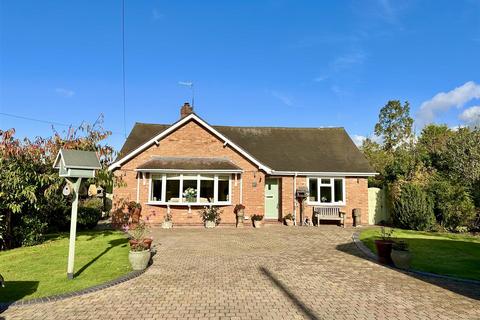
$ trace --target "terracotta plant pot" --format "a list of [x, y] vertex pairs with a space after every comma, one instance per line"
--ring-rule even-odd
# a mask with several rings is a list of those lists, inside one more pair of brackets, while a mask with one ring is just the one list
[[162, 224], [162, 228], [166, 229], [170, 229], [174, 226], [173, 225], [172, 221], [164, 221]]
[[[150, 249], [151, 245], [153, 240], [148, 238], [142, 240], [143, 245], [146, 249]], [[134, 239], [130, 239], [129, 241], [130, 247], [135, 247], [139, 245], [140, 241]]]
[[261, 225], [261, 220], [254, 220], [253, 223], [254, 227], [257, 228], [261, 228], [262, 224]]
[[205, 221], [205, 228], [215, 228], [216, 226], [216, 225], [215, 221]]
[[294, 224], [292, 219], [285, 219], [285, 224], [288, 226], [293, 226]]
[[151, 245], [153, 241], [153, 239], [145, 238], [147, 239], [143, 239], [143, 243], [145, 247], [145, 248], [150, 249], [151, 247]]
[[377, 251], [378, 261], [383, 264], [392, 264], [391, 253], [392, 249], [393, 241], [389, 240], [375, 240], [375, 244]]
[[151, 256], [150, 250], [145, 250], [141, 251], [130, 251], [129, 254], [129, 260], [133, 270], [143, 270], [147, 267], [150, 260]]
[[405, 269], [407, 270], [410, 268], [411, 254], [409, 251], [392, 249], [391, 256], [391, 258], [395, 266], [401, 269]]
[[136, 247], [134, 246], [138, 245], [139, 241], [132, 239], [129, 240], [130, 247]]

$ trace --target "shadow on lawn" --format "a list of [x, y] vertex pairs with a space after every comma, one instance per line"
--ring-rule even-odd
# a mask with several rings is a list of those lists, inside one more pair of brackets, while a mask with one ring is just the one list
[[[13, 302], [21, 299], [36, 292], [40, 281], [5, 281], [5, 287], [0, 287], [0, 314], [7, 309], [9, 305]], [[0, 320], [3, 318], [0, 316]]]
[[[378, 264], [395, 271], [443, 288], [453, 292], [476, 300], [480, 300], [480, 284], [471, 283], [449, 279], [426, 275], [409, 272], [386, 265], [379, 264], [376, 260], [366, 256], [353, 242], [337, 245], [335, 249], [349, 254]], [[397, 240], [407, 240], [411, 245], [416, 239], [399, 239]], [[443, 241], [441, 240], [423, 239], [418, 241]], [[468, 242], [467, 242], [467, 244], [473, 244]], [[450, 241], [442, 240], [448, 242]]]
[[309, 319], [316, 320], [321, 318], [316, 316], [315, 312], [307, 306], [293, 293], [277, 278], [267, 269], [264, 267], [259, 267], [260, 272], [264, 275], [279, 289], [284, 293], [297, 308]]
[[117, 239], [109, 241], [110, 246], [106, 248], [100, 253], [90, 261], [79, 269], [74, 275], [74, 277], [77, 277], [100, 258], [108, 252], [115, 247], [122, 245], [126, 245], [128, 243], [128, 239], [124, 238], [120, 238], [122, 239]]
[[[77, 233], [77, 237], [83, 236], [87, 236], [89, 237], [84, 240], [89, 241], [96, 239], [98, 237], [109, 236], [117, 232], [114, 230], [92, 230], [90, 231], [78, 231]], [[45, 235], [45, 240], [51, 241], [55, 240], [68, 239], [69, 237], [69, 232], [63, 232], [61, 233], [53, 233]]]

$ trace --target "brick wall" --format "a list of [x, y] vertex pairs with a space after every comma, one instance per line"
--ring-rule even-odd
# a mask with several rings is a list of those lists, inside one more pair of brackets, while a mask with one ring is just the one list
[[[137, 201], [137, 184], [138, 188], [139, 202], [143, 205], [143, 216], [150, 215], [149, 221], [153, 223], [161, 223], [167, 211], [167, 205], [148, 205], [149, 179], [148, 173], [143, 180], [134, 170], [153, 156], [213, 157], [226, 157], [244, 170], [241, 183], [238, 174], [236, 181], [232, 178], [232, 205], [222, 206], [222, 224], [235, 224], [235, 217], [233, 210], [235, 204], [240, 203], [240, 182], [243, 187], [243, 203], [246, 207], [245, 211], [246, 215], [259, 214], [264, 214], [264, 196], [265, 176], [264, 172], [258, 170], [256, 166], [232, 148], [210, 133], [194, 121], [190, 121], [160, 141], [159, 145], [154, 144], [146, 150], [124, 164], [114, 173], [121, 176], [127, 186], [115, 188], [114, 193], [115, 201], [122, 199], [129, 201]], [[347, 224], [352, 224], [352, 208], [360, 208], [362, 213], [362, 224], [368, 224], [368, 190], [366, 178], [348, 177], [346, 181], [346, 205], [341, 209], [347, 213]], [[279, 218], [294, 212], [294, 178], [290, 176], [280, 177]], [[174, 224], [201, 225], [201, 220], [197, 211], [202, 207], [192, 206], [190, 212], [186, 206], [170, 206]], [[306, 177], [298, 176], [296, 180], [296, 188], [306, 186]], [[306, 205], [305, 215], [311, 217], [314, 207]], [[297, 204], [297, 217], [299, 217], [299, 209]]]
[[[139, 201], [142, 205], [144, 216], [149, 215], [149, 221], [153, 223], [161, 223], [167, 211], [167, 205], [147, 205], [149, 188], [149, 177], [137, 179], [137, 172], [134, 171], [138, 166], [151, 159], [152, 156], [208, 157], [226, 157], [245, 171], [242, 175], [243, 193], [243, 203], [246, 207], [245, 211], [246, 215], [263, 214], [264, 208], [264, 191], [265, 175], [252, 163], [229, 146], [206, 130], [194, 121], [190, 121], [160, 141], [159, 145], [154, 144], [143, 152], [122, 165], [114, 174], [120, 175], [127, 186], [115, 188], [114, 193], [115, 200], [118, 204], [119, 199], [124, 199], [130, 201], [137, 201], [137, 182], [139, 186]], [[194, 225], [202, 223], [197, 211], [202, 207], [192, 206], [190, 213], [187, 206], [171, 206], [173, 223], [179, 225], [185, 224]], [[234, 205], [240, 202], [240, 174], [235, 181], [232, 174], [232, 205], [222, 207], [222, 224], [235, 224]], [[257, 187], [252, 187], [255, 181]]]
[[[347, 177], [345, 180], [346, 206], [341, 206], [341, 210], [346, 213], [346, 224], [349, 225], [353, 224], [352, 212], [354, 208], [361, 208], [361, 220], [362, 224], [367, 225], [368, 223], [368, 187], [367, 178], [363, 177]], [[284, 216], [289, 213], [293, 214], [294, 208], [294, 203], [296, 204], [297, 218], [299, 218], [300, 210], [298, 202], [294, 202], [293, 183], [293, 177], [282, 177], [281, 190], [281, 216]], [[307, 177], [303, 176], [296, 176], [296, 187], [307, 187]], [[313, 206], [305, 204], [305, 217], [311, 218], [313, 213]]]

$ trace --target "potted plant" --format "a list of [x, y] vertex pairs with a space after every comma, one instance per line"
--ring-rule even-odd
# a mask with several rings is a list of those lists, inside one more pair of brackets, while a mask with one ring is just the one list
[[168, 213], [164, 216], [164, 220], [162, 224], [162, 228], [167, 229], [171, 229], [173, 226], [172, 218], [172, 214], [167, 212]]
[[284, 221], [287, 226], [292, 226], [294, 225], [293, 221], [293, 217], [291, 213], [289, 213], [283, 217]]
[[131, 220], [131, 224], [136, 224], [139, 222], [141, 215], [142, 208], [141, 204], [134, 201], [130, 201], [127, 205], [129, 214]]
[[260, 228], [261, 226], [261, 222], [263, 219], [263, 215], [261, 215], [254, 214], [251, 218], [253, 222], [254, 227], [256, 228]]
[[242, 204], [237, 204], [234, 209], [234, 213], [236, 214], [236, 227], [243, 227], [244, 217], [244, 212], [245, 206]]
[[220, 216], [222, 212], [219, 208], [212, 206], [210, 207], [205, 207], [200, 211], [200, 215], [204, 224], [206, 228], [213, 228], [220, 223], [221, 219]]
[[190, 188], [192, 187], [188, 188], [184, 191], [183, 196], [186, 200], [188, 202], [196, 202], [197, 196], [197, 190], [194, 188]]
[[388, 229], [382, 226], [381, 228], [380, 239], [374, 240], [377, 251], [378, 261], [381, 263], [386, 264], [390, 264], [392, 263], [391, 256], [392, 246], [393, 244], [392, 235], [394, 231], [392, 228]]
[[125, 229], [130, 235], [130, 239], [129, 241], [130, 245], [129, 260], [133, 270], [144, 270], [147, 266], [151, 258], [150, 247], [152, 240], [151, 238], [145, 238], [147, 231], [147, 227], [146, 223], [141, 219], [136, 226], [132, 229], [127, 226]]
[[409, 250], [408, 245], [405, 241], [400, 241], [393, 242], [392, 248], [391, 257], [395, 266], [401, 269], [410, 269], [411, 254]]

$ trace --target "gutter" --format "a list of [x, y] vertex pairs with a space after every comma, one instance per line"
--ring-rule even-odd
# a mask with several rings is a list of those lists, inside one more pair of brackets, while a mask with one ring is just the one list
[[297, 173], [294, 173], [293, 186], [293, 198], [294, 216], [294, 223], [295, 227], [297, 225], [296, 212], [296, 183]]
[[310, 172], [288, 171], [281, 171], [271, 170], [271, 172], [267, 172], [271, 175], [286, 176], [295, 176], [299, 175], [304, 176], [313, 176], [334, 177], [366, 177], [375, 176], [379, 174], [380, 173], [372, 172]]

